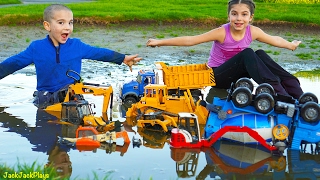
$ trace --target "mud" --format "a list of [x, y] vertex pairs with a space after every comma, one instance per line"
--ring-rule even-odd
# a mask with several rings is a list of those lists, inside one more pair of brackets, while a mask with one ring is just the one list
[[[194, 26], [184, 24], [174, 25], [171, 24], [165, 25], [150, 23], [145, 23], [135, 24], [111, 24], [103, 26], [99, 25], [92, 25], [92, 26], [76, 24], [72, 37], [76, 37], [89, 44], [96, 46], [109, 48], [125, 54], [138, 54], [145, 59], [140, 64], [140, 66], [152, 66], [155, 61], [164, 61], [170, 64], [175, 64], [198, 63], [206, 62], [209, 54], [212, 43], [211, 42], [189, 47], [160, 47], [154, 48], [146, 47], [146, 43], [149, 38], [167, 38], [186, 35], [194, 35], [202, 33], [216, 27], [205, 26]], [[262, 27], [269, 34], [281, 36], [289, 40], [301, 40], [303, 45], [293, 52], [286, 49], [277, 48], [255, 41], [251, 47], [256, 50], [261, 49], [267, 50], [272, 58], [286, 69], [292, 73], [303, 70], [310, 70], [319, 68], [319, 62], [320, 56], [319, 52], [320, 44], [320, 40], [317, 34], [318, 30], [312, 30], [312, 28], [308, 28], [304, 30], [301, 28], [294, 28], [290, 26], [284, 26], [280, 29], [281, 25], [276, 25], [270, 26], [263, 24]], [[31, 41], [45, 37], [47, 33], [41, 25], [35, 25], [31, 26], [0, 26], [0, 32], [2, 35], [0, 38], [0, 62], [12, 55], [16, 54], [23, 50], [29, 45]], [[298, 53], [311, 56], [305, 60], [298, 58]], [[100, 64], [97, 68], [104, 67]]]

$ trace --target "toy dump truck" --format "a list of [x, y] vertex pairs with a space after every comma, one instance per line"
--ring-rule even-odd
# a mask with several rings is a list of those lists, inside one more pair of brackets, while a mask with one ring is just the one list
[[[199, 105], [199, 100], [204, 98], [201, 92], [201, 89], [207, 86], [215, 86], [215, 82], [213, 70], [205, 64], [177, 65], [179, 66], [168, 66], [162, 62], [157, 62], [156, 66], [158, 70], [156, 74], [156, 82], [160, 82], [157, 84], [149, 84], [144, 87], [144, 94], [140, 101], [132, 105], [126, 112], [126, 117], [137, 117], [138, 122], [141, 126], [158, 124], [162, 126], [164, 130], [168, 129], [164, 126], [176, 126], [175, 121], [177, 121], [178, 112], [190, 112], [194, 113], [198, 116], [200, 124], [205, 124], [208, 113], [207, 109]], [[172, 117], [167, 119], [164, 115]]]
[[178, 87], [182, 88], [197, 89], [202, 88], [207, 86], [211, 86], [215, 85], [213, 73], [212, 69], [205, 64], [193, 64], [189, 65], [169, 66], [162, 62], [156, 62], [156, 70], [151, 71], [151, 70], [148, 71], [140, 70], [137, 75], [136, 79], [122, 85], [120, 91], [120, 97], [123, 102], [130, 105], [135, 103], [139, 101], [144, 95], [144, 87], [149, 84], [159, 84], [166, 85], [168, 90], [173, 90], [178, 88]]

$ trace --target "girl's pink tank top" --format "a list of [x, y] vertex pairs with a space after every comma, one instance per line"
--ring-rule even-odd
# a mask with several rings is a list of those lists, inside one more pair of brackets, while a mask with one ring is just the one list
[[214, 41], [211, 49], [210, 54], [208, 61], [208, 66], [213, 67], [217, 67], [224, 63], [225, 62], [238, 53], [247, 48], [248, 48], [252, 41], [251, 33], [250, 29], [250, 25], [247, 26], [244, 38], [239, 41], [235, 41], [232, 37], [230, 31], [230, 23], [228, 23], [221, 26], [225, 28], [226, 34], [226, 35], [225, 39], [223, 43], [217, 42], [219, 41]]

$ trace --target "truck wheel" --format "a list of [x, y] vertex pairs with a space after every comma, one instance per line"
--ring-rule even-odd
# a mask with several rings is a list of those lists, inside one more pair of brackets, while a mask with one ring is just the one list
[[127, 97], [124, 99], [124, 104], [126, 104], [126, 105], [131, 107], [131, 105], [136, 103], [137, 101], [137, 99], [131, 96]]
[[235, 84], [235, 88], [240, 87], [245, 87], [249, 88], [252, 93], [253, 89], [253, 85], [252, 81], [248, 78], [240, 78], [240, 80], [239, 78]]
[[313, 93], [307, 92], [305, 93], [303, 93], [299, 98], [299, 104], [305, 104], [307, 102], [311, 101], [317, 103], [318, 103], [318, 99], [317, 98]]
[[320, 117], [320, 109], [319, 105], [315, 102], [306, 102], [301, 108], [300, 114], [303, 119], [308, 122], [315, 122], [319, 121]]
[[261, 113], [266, 114], [271, 111], [274, 107], [275, 103], [273, 97], [268, 93], [262, 93], [257, 95], [254, 101], [254, 106], [257, 111]]
[[256, 95], [263, 93], [267, 93], [273, 96], [274, 94], [275, 96], [275, 92], [274, 89], [270, 84], [266, 83], [264, 83], [260, 84], [256, 89], [255, 94]]
[[249, 105], [251, 103], [252, 99], [252, 95], [250, 89], [246, 87], [239, 87], [234, 90], [236, 91], [233, 91], [232, 96], [232, 100], [235, 106], [241, 108], [241, 107], [245, 107]]

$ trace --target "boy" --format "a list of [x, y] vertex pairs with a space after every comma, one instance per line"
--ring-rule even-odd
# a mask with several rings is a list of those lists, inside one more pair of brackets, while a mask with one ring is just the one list
[[37, 77], [37, 90], [34, 95], [35, 99], [34, 104], [39, 108], [46, 108], [46, 106], [54, 103], [59, 102], [59, 92], [63, 92], [69, 84], [73, 84], [73, 79], [66, 76], [66, 72], [69, 70], [73, 70], [80, 74], [82, 59], [90, 59], [107, 62], [113, 62], [119, 65], [123, 63], [130, 67], [138, 62], [142, 59], [137, 55], [126, 55], [104, 48], [99, 48], [88, 45], [84, 43], [79, 39], [69, 38], [73, 31], [73, 14], [71, 10], [64, 5], [58, 4], [54, 4], [47, 7], [44, 12], [44, 19], [43, 26], [48, 32], [47, 37], [43, 39], [34, 41], [30, 44], [28, 48], [20, 53], [9, 58], [0, 63], [0, 79], [33, 63], [35, 65]]

